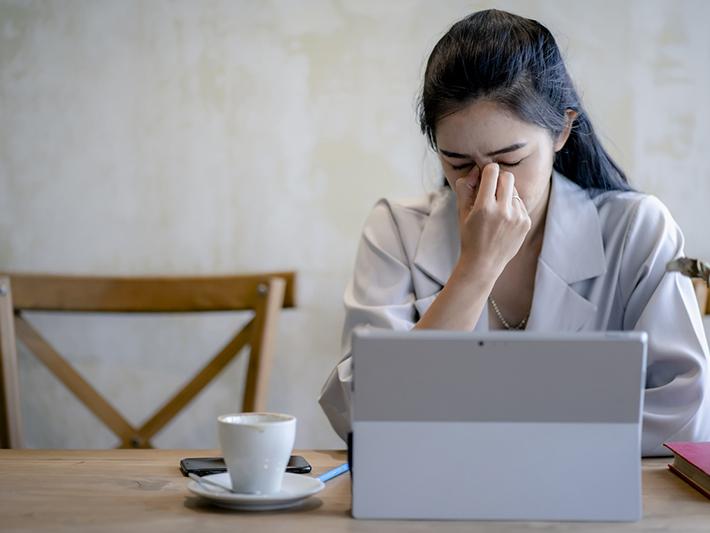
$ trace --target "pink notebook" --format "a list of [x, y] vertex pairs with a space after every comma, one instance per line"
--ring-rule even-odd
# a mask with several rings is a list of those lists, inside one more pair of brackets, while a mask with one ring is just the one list
[[668, 469], [688, 483], [707, 497], [710, 498], [710, 442], [668, 442], [663, 445], [671, 450], [675, 456], [674, 462], [668, 465]]

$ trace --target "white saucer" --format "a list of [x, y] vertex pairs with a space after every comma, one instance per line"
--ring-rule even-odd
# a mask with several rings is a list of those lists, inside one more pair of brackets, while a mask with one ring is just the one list
[[[325, 486], [323, 482], [318, 479], [303, 475], [289, 473], [285, 473], [283, 480], [281, 491], [274, 494], [257, 494], [233, 493], [207, 485], [201, 485], [192, 480], [188, 483], [188, 488], [191, 492], [208, 500], [216, 505], [231, 509], [255, 511], [282, 509], [300, 504], [304, 500], [322, 490]], [[228, 473], [210, 474], [202, 478], [212, 480], [225, 486], [231, 487], [231, 480]]]

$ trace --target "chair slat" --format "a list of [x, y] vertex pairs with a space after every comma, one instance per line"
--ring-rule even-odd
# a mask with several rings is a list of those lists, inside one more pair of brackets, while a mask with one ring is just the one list
[[96, 312], [186, 312], [241, 310], [254, 309], [258, 299], [258, 287], [267, 283], [274, 275], [286, 281], [284, 307], [295, 307], [295, 274], [290, 272], [239, 276], [181, 277], [90, 277], [31, 274], [11, 274], [15, 309], [25, 310]]
[[135, 434], [135, 430], [129, 422], [99, 394], [93, 386], [89, 383], [58, 353], [52, 347], [22, 316], [16, 316], [15, 323], [17, 336], [79, 400], [112, 431], [122, 440], [129, 439]]
[[162, 429], [166, 425], [200, 393], [235, 357], [249, 341], [252, 333], [253, 319], [243, 327], [198, 373], [142, 426], [137, 431], [139, 440], [146, 442]]

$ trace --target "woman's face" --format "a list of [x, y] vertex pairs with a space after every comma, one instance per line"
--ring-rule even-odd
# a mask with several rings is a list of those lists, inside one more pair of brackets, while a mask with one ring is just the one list
[[[546, 206], [554, 157], [554, 153], [564, 145], [567, 134], [561, 135], [559, 141], [555, 142], [548, 130], [520, 120], [498, 104], [490, 101], [479, 100], [458, 111], [443, 118], [436, 125], [436, 137], [438, 153], [447, 181], [454, 191], [456, 180], [469, 174], [477, 166], [481, 169], [491, 162], [498, 163], [501, 171], [509, 171], [514, 175], [516, 188], [533, 220], [535, 214], [543, 213]], [[474, 194], [478, 194], [476, 182]]]

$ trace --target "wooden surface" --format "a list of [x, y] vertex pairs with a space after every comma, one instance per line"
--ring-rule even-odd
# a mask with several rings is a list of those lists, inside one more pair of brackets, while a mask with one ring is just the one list
[[[194, 496], [186, 488], [188, 480], [179, 473], [178, 464], [182, 457], [215, 455], [216, 451], [194, 450], [98, 450], [86, 451], [0, 450], [0, 531], [113, 532], [197, 531], [201, 532], [343, 531], [423, 531], [509, 532], [546, 530], [587, 532], [650, 531], [706, 532], [710, 530], [710, 501], [666, 470], [667, 458], [644, 460], [643, 467], [644, 520], [637, 523], [559, 523], [485, 522], [363, 521], [350, 518], [350, 478], [347, 474], [328, 482], [324, 490], [297, 509], [256, 513], [232, 511], [214, 507]], [[314, 467], [313, 476], [344, 462], [345, 454], [340, 451], [301, 451]], [[431, 461], [428, 466], [435, 467], [436, 461]]]

